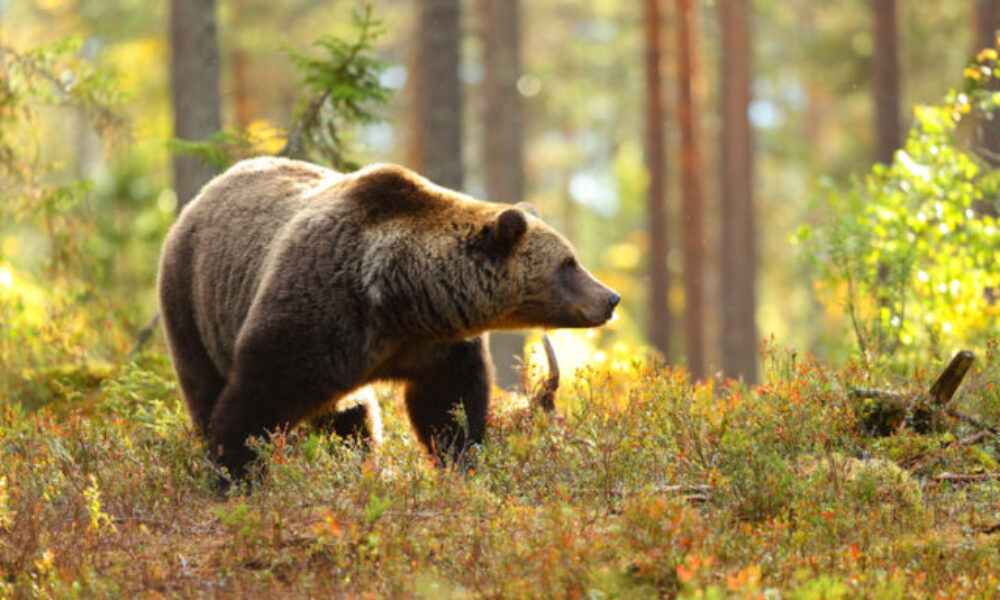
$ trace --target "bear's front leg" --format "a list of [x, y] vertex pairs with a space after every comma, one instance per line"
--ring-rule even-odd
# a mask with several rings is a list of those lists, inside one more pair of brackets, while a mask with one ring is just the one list
[[[485, 432], [492, 375], [487, 349], [483, 337], [449, 344], [409, 382], [406, 388], [406, 405], [410, 420], [421, 442], [439, 462], [448, 457], [458, 460], [471, 445], [481, 443]], [[454, 412], [460, 405], [464, 410], [467, 424], [464, 428], [455, 420]]]

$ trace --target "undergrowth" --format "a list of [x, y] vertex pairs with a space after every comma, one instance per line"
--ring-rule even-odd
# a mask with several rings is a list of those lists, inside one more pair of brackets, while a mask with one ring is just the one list
[[[418, 447], [396, 394], [384, 389], [385, 442], [372, 452], [311, 431], [295, 430], [254, 441], [264, 464], [250, 486], [223, 496], [212, 486], [216, 475], [186, 415], [168, 367], [161, 359], [116, 369], [79, 407], [49, 406], [32, 413], [10, 403], [0, 408], [0, 598], [153, 597], [653, 598], [657, 597], [818, 598], [993, 597], [999, 584], [996, 528], [999, 518], [995, 482], [948, 482], [942, 473], [998, 473], [996, 442], [961, 443], [972, 432], [953, 422], [934, 436], [903, 430], [884, 438], [862, 436], [850, 388], [878, 383], [879, 376], [852, 364], [836, 372], [780, 351], [766, 350], [767, 382], [752, 388], [730, 380], [692, 384], [684, 371], [641, 361], [624, 371], [584, 371], [562, 384], [556, 417], [533, 411], [504, 396], [494, 404], [488, 436], [468, 472], [435, 469]], [[956, 400], [964, 411], [996, 423], [998, 412], [996, 382], [1000, 364], [991, 346]], [[906, 391], [924, 388], [926, 373], [893, 385]]]

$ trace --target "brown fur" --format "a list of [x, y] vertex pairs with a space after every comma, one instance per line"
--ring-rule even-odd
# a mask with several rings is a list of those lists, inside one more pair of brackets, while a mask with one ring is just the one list
[[[570, 243], [539, 219], [518, 208], [482, 202], [436, 186], [400, 166], [376, 165], [345, 176], [304, 162], [263, 158], [241, 162], [209, 183], [179, 217], [163, 246], [159, 283], [161, 308], [171, 354], [191, 416], [223, 465], [238, 476], [251, 456], [244, 444], [246, 437], [338, 409], [348, 393], [372, 381], [387, 379], [406, 381], [406, 407], [419, 439], [437, 456], [460, 453], [468, 444], [480, 442], [484, 432], [491, 376], [483, 333], [491, 329], [538, 327], [583, 327], [599, 325], [609, 318], [619, 297], [577, 265]], [[351, 410], [336, 429], [345, 430], [360, 423], [358, 410]], [[467, 429], [460, 429], [451, 414], [458, 405], [466, 411]]]

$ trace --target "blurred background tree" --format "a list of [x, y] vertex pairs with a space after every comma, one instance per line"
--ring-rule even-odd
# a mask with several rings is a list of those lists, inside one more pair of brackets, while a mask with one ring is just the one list
[[[524, 197], [523, 113], [517, 84], [522, 72], [520, 38], [521, 21], [519, 0], [479, 0], [479, 25], [482, 41], [482, 120], [484, 131], [481, 150], [485, 183], [485, 199], [496, 202], [517, 203]], [[523, 361], [524, 336], [516, 333], [498, 332], [490, 335], [491, 353], [496, 367], [495, 372], [498, 385], [506, 389], [516, 389], [520, 382], [518, 367]]]
[[[585, 265], [624, 295], [618, 319], [602, 330], [554, 333], [554, 340], [567, 372], [584, 363], [623, 364], [631, 355], [657, 349], [674, 361], [686, 356], [693, 374], [755, 378], [758, 338], [773, 335], [781, 342], [837, 360], [858, 349], [844, 297], [813, 278], [816, 272], [787, 241], [802, 223], [831, 223], [831, 190], [851, 190], [851, 176], [868, 173], [873, 159], [897, 169], [895, 153], [915, 121], [914, 105], [940, 106], [949, 88], [966, 88], [962, 73], [983, 47], [995, 45], [996, 1], [956, 2], [712, 0], [630, 3], [607, 0], [562, 0], [520, 4], [483, 0], [378, 0], [371, 5], [383, 35], [366, 38], [366, 55], [379, 64], [372, 87], [384, 96], [358, 105], [373, 116], [340, 123], [346, 105], [327, 104], [314, 151], [336, 135], [352, 162], [395, 161], [417, 169], [438, 183], [497, 201], [528, 200], [575, 244]], [[231, 145], [222, 163], [245, 153], [277, 154], [316, 93], [303, 69], [311, 61], [332, 61], [337, 39], [348, 44], [360, 39], [352, 13], [365, 10], [362, 2], [223, 0], [207, 3], [77, 0], [11, 0], [0, 4], [0, 139], [6, 163], [28, 166], [31, 177], [5, 173], [0, 230], [0, 282], [5, 332], [3, 364], [12, 372], [56, 363], [124, 360], [137, 327], [155, 308], [153, 288], [159, 244], [177, 209], [198, 187], [171, 173], [176, 150], [207, 140]], [[981, 187], [1000, 153], [988, 102], [970, 102], [970, 115], [946, 142], [967, 150], [980, 174], [966, 183]], [[23, 59], [37, 52], [53, 60], [52, 81], [26, 88]], [[124, 133], [102, 153], [111, 136], [93, 107], [107, 105]], [[105, 100], [53, 101], [61, 93], [99, 89]], [[63, 272], [90, 292], [68, 294], [55, 281], [57, 263]], [[202, 182], [213, 170], [211, 152], [190, 157]], [[991, 198], [977, 186], [973, 215], [989, 209]], [[979, 98], [988, 98], [995, 78], [984, 78]], [[334, 156], [312, 151], [311, 159], [337, 165]], [[522, 342], [514, 342], [497, 357], [514, 357]], [[939, 345], [959, 343], [942, 331]]]
[[[221, 130], [220, 70], [221, 66], [217, 39], [216, 0], [171, 0], [169, 21], [171, 58], [171, 93], [175, 138], [184, 141], [205, 141]], [[217, 172], [216, 166], [193, 155], [180, 154], [173, 158], [173, 183], [179, 212]]]

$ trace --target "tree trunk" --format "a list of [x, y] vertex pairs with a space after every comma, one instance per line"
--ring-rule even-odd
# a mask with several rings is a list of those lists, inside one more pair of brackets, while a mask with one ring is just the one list
[[463, 187], [463, 169], [461, 145], [462, 135], [462, 91], [459, 76], [460, 41], [460, 0], [419, 0], [419, 24], [417, 35], [416, 91], [419, 97], [417, 102], [416, 127], [418, 150], [423, 175], [439, 185], [458, 190]]
[[983, 49], [996, 47], [997, 43], [996, 37], [997, 31], [1000, 27], [1000, 0], [975, 0], [973, 14], [973, 46], [970, 53], [974, 55]]
[[[221, 129], [219, 78], [219, 51], [216, 36], [216, 19], [215, 0], [170, 0], [170, 37], [172, 53], [171, 69], [172, 98], [174, 117], [174, 135], [177, 139], [198, 141], [207, 139]], [[200, 189], [215, 173], [215, 169], [193, 155], [174, 156], [174, 182], [178, 211], [197, 194]]]
[[233, 37], [234, 41], [231, 59], [234, 113], [237, 126], [246, 127], [253, 120], [253, 101], [250, 91], [250, 63], [245, 41], [242, 32], [245, 28], [246, 0], [235, 0], [232, 7], [233, 15]]
[[650, 343], [669, 361], [670, 317], [668, 298], [669, 286], [669, 274], [667, 266], [668, 240], [666, 208], [666, 158], [664, 134], [665, 117], [663, 108], [661, 66], [661, 20], [659, 0], [644, 0], [645, 64], [646, 99], [645, 104], [645, 158], [649, 181], [647, 196], [647, 209], [649, 244], [648, 264], [649, 300], [647, 323], [647, 335]]
[[887, 164], [892, 162], [894, 153], [899, 147], [901, 139], [900, 128], [900, 72], [898, 52], [898, 33], [896, 0], [874, 0], [872, 5], [873, 9], [874, 23], [873, 83], [875, 106], [876, 152], [875, 160]]
[[704, 377], [704, 336], [703, 257], [702, 206], [703, 202], [700, 175], [701, 166], [700, 161], [699, 139], [696, 129], [697, 120], [693, 96], [693, 83], [695, 76], [694, 44], [695, 30], [691, 0], [676, 0], [678, 27], [678, 76], [679, 90], [678, 115], [681, 137], [681, 186], [682, 192], [681, 215], [682, 243], [684, 263], [685, 315], [685, 346], [688, 368], [693, 378], [699, 379]]
[[[985, 48], [997, 48], [997, 31], [1000, 27], [1000, 0], [976, 0], [973, 13], [973, 26], [974, 32], [972, 54], [977, 54]], [[993, 119], [977, 119], [976, 145], [986, 151], [978, 153], [994, 167], [1000, 165], [1000, 111], [994, 111]], [[1000, 90], [1000, 84], [994, 76], [987, 84], [987, 88], [995, 92]]]
[[752, 161], [752, 134], [748, 114], [751, 92], [752, 55], [751, 32], [751, 11], [748, 0], [719, 0], [718, 13], [722, 38], [720, 99], [721, 105], [720, 156], [721, 226], [722, 262], [721, 269], [722, 327], [720, 345], [722, 352], [722, 368], [725, 375], [752, 383], [756, 381], [757, 331], [755, 323], [756, 296], [755, 291], [756, 255], [755, 246]]
[[[521, 72], [519, 31], [520, 27], [519, 0], [479, 0], [480, 24], [484, 44], [483, 51], [484, 79], [482, 86], [484, 113], [483, 151], [487, 199], [494, 202], [516, 203], [524, 197], [524, 169], [522, 111], [521, 98], [516, 85]], [[518, 367], [523, 361], [524, 334], [496, 332], [489, 336], [497, 383], [502, 388], [512, 390], [520, 384], [521, 379]]]

